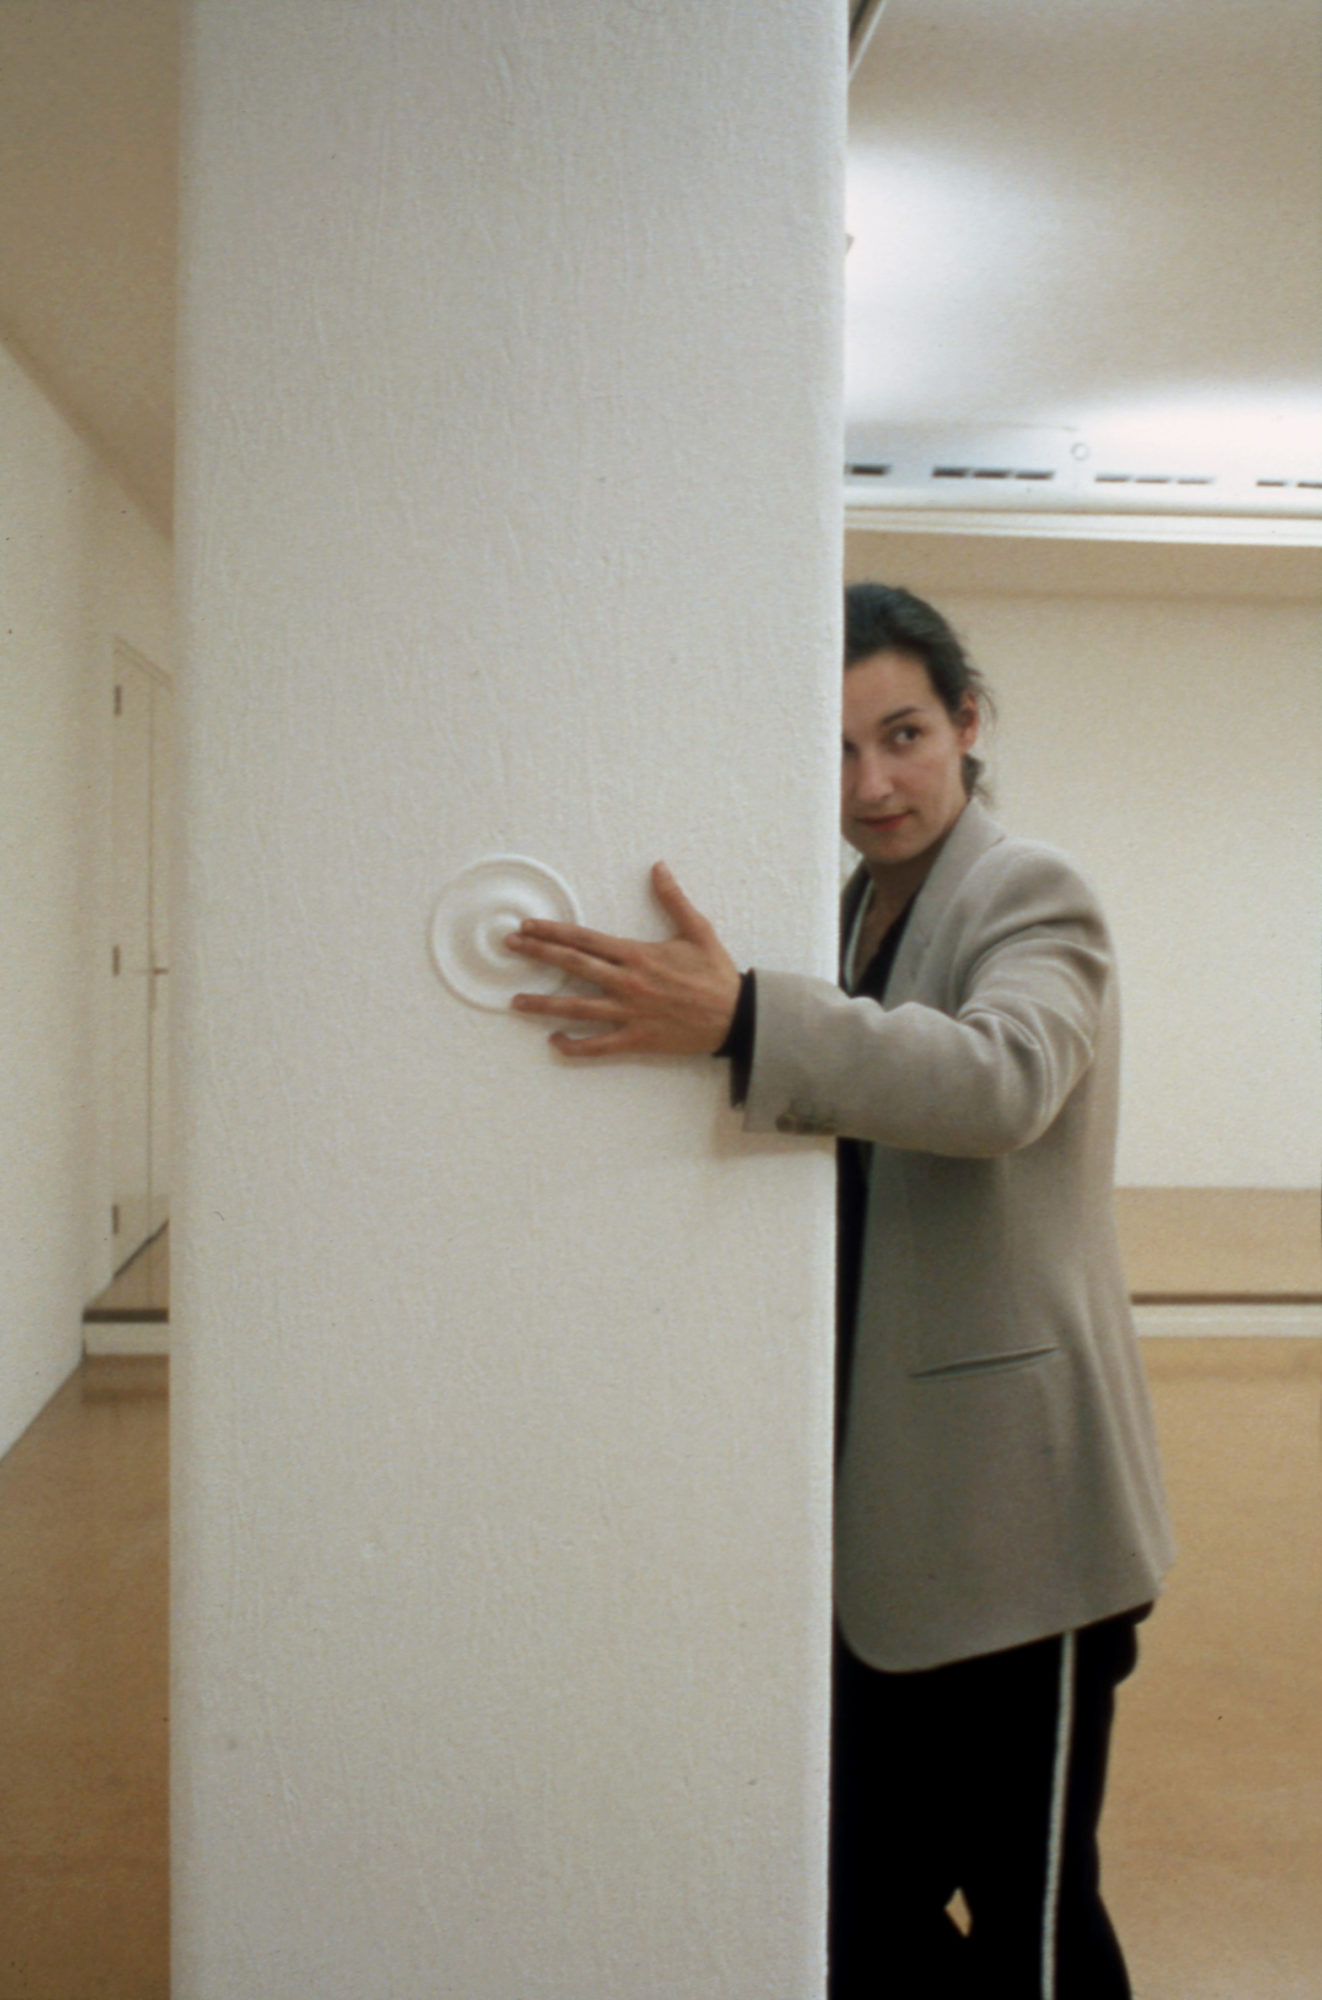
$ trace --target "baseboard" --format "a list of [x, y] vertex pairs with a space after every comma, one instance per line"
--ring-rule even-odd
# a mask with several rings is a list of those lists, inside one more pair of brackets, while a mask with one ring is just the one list
[[158, 1318], [153, 1320], [134, 1321], [125, 1319], [85, 1321], [83, 1327], [84, 1351], [87, 1356], [168, 1356], [170, 1351], [170, 1329], [168, 1321]]
[[1134, 1317], [1139, 1336], [1147, 1338], [1178, 1337], [1260, 1337], [1322, 1339], [1322, 1304], [1247, 1304], [1184, 1303], [1135, 1305]]

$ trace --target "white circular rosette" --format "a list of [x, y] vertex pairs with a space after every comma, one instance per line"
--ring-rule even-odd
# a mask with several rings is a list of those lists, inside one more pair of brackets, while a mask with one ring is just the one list
[[437, 903], [430, 930], [431, 956], [441, 980], [460, 1000], [479, 1008], [503, 1012], [516, 992], [552, 993], [566, 984], [564, 973], [506, 950], [504, 940], [526, 917], [576, 924], [582, 921], [576, 898], [564, 879], [547, 865], [526, 857], [500, 854], [471, 864], [448, 884]]

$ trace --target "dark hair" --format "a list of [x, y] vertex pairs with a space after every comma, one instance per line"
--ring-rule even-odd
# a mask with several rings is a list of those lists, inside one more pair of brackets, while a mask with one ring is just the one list
[[[911, 657], [924, 667], [935, 694], [952, 719], [958, 719], [967, 699], [971, 699], [985, 715], [995, 715], [994, 702], [982, 673], [971, 661], [947, 620], [932, 606], [903, 588], [865, 581], [845, 587], [845, 669], [886, 650]], [[967, 752], [962, 759], [962, 774], [966, 795], [982, 790], [983, 761]]]

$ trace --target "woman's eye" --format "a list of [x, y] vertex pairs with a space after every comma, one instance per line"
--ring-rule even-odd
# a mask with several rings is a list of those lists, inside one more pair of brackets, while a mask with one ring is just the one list
[[895, 731], [892, 737], [892, 742], [898, 745], [905, 745], [918, 740], [921, 733], [917, 727], [910, 725], [901, 728]]

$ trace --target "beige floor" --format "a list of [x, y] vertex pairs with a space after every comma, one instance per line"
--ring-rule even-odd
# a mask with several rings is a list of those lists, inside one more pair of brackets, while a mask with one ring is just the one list
[[104, 1359], [85, 1363], [0, 1464], [0, 1862], [0, 2000], [168, 2000], [166, 1515], [167, 1362]]
[[1322, 1464], [1318, 1421], [1322, 1407], [1322, 1342], [1261, 1338], [1240, 1340], [1162, 1340], [1145, 1343], [1180, 1552], [1167, 1592], [1144, 1632], [1142, 1663], [1122, 1694], [1104, 1836], [1104, 1882], [1131, 1963], [1137, 2000], [1318, 2000], [1322, 1993]]
[[[1167, 1596], [1144, 1632], [1144, 1661], [1123, 1692], [1105, 1834], [1106, 1888], [1133, 1968], [1137, 2000], [1318, 2000], [1322, 1990], [1322, 1479], [1319, 1456], [1322, 1342], [1264, 1339], [1149, 1342], [1146, 1348], [1182, 1553]], [[0, 1633], [5, 1634], [0, 1710], [0, 2000], [167, 2000], [166, 1365], [163, 1361], [89, 1360], [0, 1465]]]

